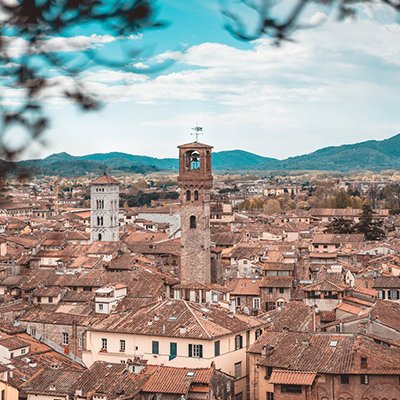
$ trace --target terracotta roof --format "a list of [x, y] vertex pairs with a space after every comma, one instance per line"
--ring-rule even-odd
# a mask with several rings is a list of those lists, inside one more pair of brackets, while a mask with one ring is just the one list
[[260, 296], [260, 287], [261, 279], [252, 279], [241, 278], [237, 279], [233, 279], [226, 284], [231, 290], [231, 295], [236, 296], [234, 295], [251, 296]]
[[[266, 352], [259, 360], [259, 365], [282, 369], [289, 369], [297, 371], [336, 374], [365, 374], [396, 375], [400, 374], [400, 367], [398, 361], [400, 357], [400, 349], [394, 347], [390, 348], [376, 343], [373, 339], [363, 335], [351, 334], [336, 334], [292, 332], [273, 332], [265, 331], [255, 344], [248, 349], [250, 353], [262, 354], [264, 348]], [[367, 368], [361, 368], [361, 357], [366, 357], [368, 361]]]
[[118, 181], [104, 172], [104, 174], [100, 176], [91, 182], [91, 185], [110, 185], [108, 184], [118, 185], [119, 183]]
[[8, 349], [9, 350], [14, 350], [22, 348], [29, 346], [26, 342], [22, 340], [17, 337], [8, 337], [10, 338], [1, 339], [0, 342], [0, 346], [2, 346]]
[[292, 287], [293, 277], [287, 276], [289, 277], [283, 276], [265, 276], [267, 277], [263, 277], [261, 282], [260, 287], [278, 287], [290, 288]]
[[154, 372], [143, 386], [141, 391], [151, 393], [164, 393], [185, 395], [190, 391], [192, 384], [197, 384], [196, 387], [198, 389], [199, 384], [209, 385], [213, 376], [214, 368], [195, 369], [160, 366], [156, 368]]
[[[128, 311], [110, 315], [93, 325], [92, 329], [96, 331], [103, 331], [167, 337], [195, 338], [206, 340], [211, 340], [214, 338], [241, 332], [245, 331], [250, 327], [260, 327], [265, 325], [265, 322], [259, 318], [237, 314], [233, 316], [229, 315], [229, 311], [225, 308], [214, 306], [206, 308], [194, 303], [188, 302], [181, 300], [170, 300], [172, 299], [158, 302], [133, 311]], [[181, 327], [186, 327], [182, 331]]]
[[387, 288], [392, 288], [396, 289], [400, 288], [400, 276], [392, 277], [394, 276], [386, 277], [382, 276], [374, 279], [373, 287], [374, 289]]
[[198, 142], [190, 142], [192, 143], [183, 144], [177, 147], [180, 148], [199, 148], [206, 148], [210, 149], [214, 147], [212, 146]]
[[347, 288], [348, 290], [348, 286], [343, 285], [334, 283], [326, 279], [326, 280], [309, 285], [302, 288], [303, 290], [308, 292], [313, 291], [337, 291], [341, 292], [346, 290]]
[[273, 370], [269, 382], [271, 384], [279, 384], [296, 385], [300, 385], [311, 386], [315, 379], [317, 374], [314, 372], [292, 371], [290, 370]]

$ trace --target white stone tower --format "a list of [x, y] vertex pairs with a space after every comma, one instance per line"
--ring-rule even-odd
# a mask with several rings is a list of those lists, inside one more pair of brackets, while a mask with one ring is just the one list
[[181, 211], [181, 282], [188, 283], [211, 283], [211, 271], [210, 248], [211, 237], [210, 232], [210, 192], [213, 182], [211, 159], [212, 146], [196, 142], [186, 144], [179, 146], [179, 169], [178, 184], [180, 189]]
[[91, 182], [91, 242], [98, 241], [119, 241], [119, 182], [105, 173], [103, 175]]

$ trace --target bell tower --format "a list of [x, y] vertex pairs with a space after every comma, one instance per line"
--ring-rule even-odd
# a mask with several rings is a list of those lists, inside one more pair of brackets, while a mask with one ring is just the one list
[[181, 212], [181, 282], [190, 283], [196, 282], [203, 283], [211, 283], [211, 275], [210, 244], [211, 239], [210, 230], [210, 191], [213, 184], [212, 168], [211, 161], [212, 146], [200, 143], [197, 141], [179, 146], [179, 170], [178, 183], [180, 190]]
[[119, 182], [104, 172], [104, 174], [91, 182], [91, 242], [98, 241], [119, 241]]

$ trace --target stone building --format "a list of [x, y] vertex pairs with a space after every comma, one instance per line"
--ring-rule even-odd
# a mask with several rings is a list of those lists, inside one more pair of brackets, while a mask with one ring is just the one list
[[195, 142], [179, 146], [179, 171], [178, 182], [180, 189], [181, 211], [181, 282], [188, 282], [211, 283], [211, 275], [210, 244], [211, 240], [210, 227], [210, 192], [213, 182], [211, 159], [212, 146]]
[[103, 175], [91, 182], [91, 242], [98, 241], [119, 241], [119, 182], [105, 173]]
[[350, 334], [337, 334], [294, 332], [272, 332], [266, 331], [248, 351], [250, 380], [250, 399], [259, 400], [287, 400], [291, 399], [302, 400], [369, 400], [400, 399], [399, 377], [400, 369], [398, 361], [400, 357], [400, 351], [397, 346], [389, 347], [388, 343], [379, 344], [372, 338], [364, 335]]

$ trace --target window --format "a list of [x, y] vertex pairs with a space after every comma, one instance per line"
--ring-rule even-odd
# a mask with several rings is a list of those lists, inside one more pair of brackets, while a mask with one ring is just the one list
[[281, 392], [284, 393], [302, 393], [302, 389], [301, 385], [281, 385]]
[[196, 229], [197, 225], [196, 217], [192, 215], [191, 217], [190, 215], [190, 228], [192, 229]]
[[12, 351], [10, 354], [10, 355], [11, 360], [14, 356], [14, 354]]
[[253, 308], [258, 310], [259, 308], [260, 310], [260, 298], [253, 298]]
[[240, 362], [236, 363], [235, 362], [234, 368], [235, 374], [235, 378], [241, 378], [242, 376], [242, 363]]
[[48, 301], [49, 303], [53, 303], [53, 297], [48, 297]]
[[83, 348], [84, 339], [82, 335], [81, 337], [80, 335], [78, 345], [79, 348]]
[[21, 349], [21, 355], [26, 353], [26, 349]]
[[104, 305], [100, 303], [99, 305], [98, 303], [98, 309], [101, 311], [103, 311], [104, 307]]
[[240, 307], [241, 303], [241, 298], [239, 297], [235, 297], [235, 303], [237, 307]]
[[275, 302], [266, 302], [266, 309], [267, 311], [271, 311], [275, 309], [275, 306], [276, 308]]
[[189, 344], [188, 347], [188, 355], [189, 357], [193, 357], [202, 358], [203, 356], [203, 345], [197, 344]]
[[159, 342], [157, 341], [152, 341], [152, 354], [159, 354]]
[[188, 190], [186, 192], [186, 201], [190, 201], [191, 199], [191, 192], [192, 191]]
[[335, 330], [337, 333], [341, 333], [342, 329], [341, 330], [341, 326], [339, 323], [337, 326], [336, 324]]
[[108, 345], [107, 340], [106, 338], [102, 338], [101, 341], [101, 351], [107, 351], [107, 349]]
[[126, 348], [126, 341], [124, 340], [120, 340], [120, 352], [125, 352]]
[[215, 357], [220, 355], [220, 341], [216, 341], [214, 344], [214, 355]]
[[391, 289], [388, 294], [388, 299], [395, 300], [399, 299], [398, 298], [398, 291], [394, 289]]
[[69, 344], [69, 334], [67, 332], [63, 332], [62, 335], [62, 345], [64, 345], [64, 346]]
[[270, 287], [268, 289], [268, 294], [273, 294], [273, 289], [274, 288]]
[[279, 288], [279, 292], [280, 294], [284, 294], [284, 288]]
[[235, 338], [235, 350], [241, 349], [243, 346], [243, 337], [240, 335], [236, 335]]
[[361, 375], [360, 378], [360, 382], [362, 385], [366, 385], [370, 382], [369, 381], [368, 375]]
[[367, 357], [361, 357], [360, 361], [360, 365], [361, 369], [365, 369], [368, 368]]
[[266, 395], [266, 400], [274, 400], [274, 393], [272, 392], [267, 392]]
[[98, 241], [101, 241], [102, 239], [102, 234], [98, 234]]
[[265, 377], [266, 379], [270, 379], [271, 376], [273, 371], [273, 368], [268, 366], [267, 368], [266, 366], [266, 373]]
[[40, 303], [41, 303], [41, 298], [39, 295], [37, 298], [37, 302]]
[[36, 327], [30, 327], [30, 332], [31, 336], [36, 336]]
[[257, 329], [255, 332], [255, 340], [257, 340], [262, 334], [262, 329]]
[[170, 351], [169, 360], [172, 360], [176, 358], [177, 356], [177, 343], [175, 342], [171, 342], [170, 345]]
[[348, 385], [349, 383], [349, 375], [342, 375], [340, 376], [341, 384], [344, 385]]
[[198, 201], [199, 199], [199, 193], [196, 189], [194, 192], [194, 201]]

